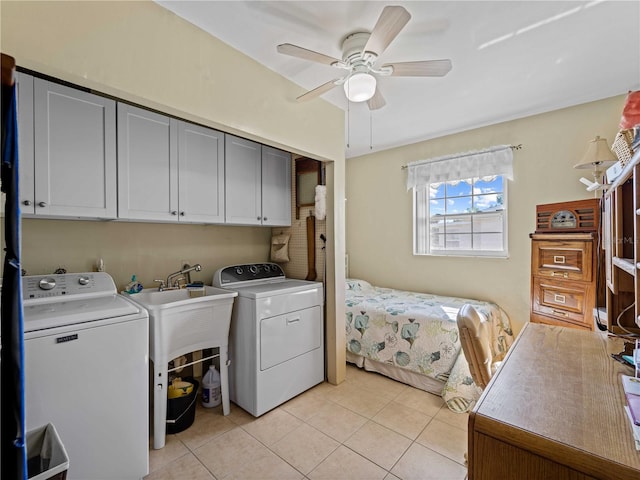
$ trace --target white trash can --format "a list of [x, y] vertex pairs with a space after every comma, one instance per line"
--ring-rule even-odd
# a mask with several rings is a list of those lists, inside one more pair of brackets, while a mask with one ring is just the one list
[[27, 432], [26, 445], [27, 443], [27, 467], [29, 480], [65, 480], [69, 466], [69, 459], [64, 446], [53, 424], [49, 424]]

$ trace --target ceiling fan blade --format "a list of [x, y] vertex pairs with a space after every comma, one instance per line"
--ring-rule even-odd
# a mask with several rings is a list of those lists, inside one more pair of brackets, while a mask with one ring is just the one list
[[400, 6], [386, 6], [383, 10], [366, 44], [362, 53], [371, 52], [379, 56], [384, 52], [388, 46], [404, 27], [411, 17], [408, 11]]
[[337, 82], [342, 79], [338, 78], [325, 83], [313, 89], [298, 97], [296, 100], [300, 102], [310, 100], [319, 96], [327, 92], [337, 86]]
[[373, 97], [367, 101], [367, 104], [370, 110], [376, 110], [381, 108], [385, 106], [386, 105], [386, 101], [382, 94], [380, 93], [380, 89], [378, 88], [377, 87]]
[[390, 76], [432, 76], [436, 77], [446, 75], [452, 68], [451, 60], [447, 59], [437, 60], [407, 62], [393, 63], [383, 65], [383, 69], [386, 67], [392, 67], [393, 70]]
[[323, 64], [331, 65], [339, 61], [338, 59], [307, 49], [291, 44], [286, 43], [277, 46], [277, 51], [282, 54], [288, 55]]

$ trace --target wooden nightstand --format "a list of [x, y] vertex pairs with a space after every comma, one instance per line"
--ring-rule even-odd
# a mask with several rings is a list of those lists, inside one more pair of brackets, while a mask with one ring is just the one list
[[531, 322], [573, 327], [593, 331], [593, 310], [596, 296], [595, 251], [595, 233], [547, 234], [534, 234], [530, 235], [532, 241], [531, 272]]

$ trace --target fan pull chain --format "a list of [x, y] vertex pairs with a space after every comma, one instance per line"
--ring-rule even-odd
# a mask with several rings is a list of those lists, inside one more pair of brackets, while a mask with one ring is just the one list
[[347, 148], [350, 148], [350, 102], [347, 98]]
[[371, 151], [373, 147], [372, 146], [372, 114], [371, 110], [369, 111], [370, 115], [370, 149]]

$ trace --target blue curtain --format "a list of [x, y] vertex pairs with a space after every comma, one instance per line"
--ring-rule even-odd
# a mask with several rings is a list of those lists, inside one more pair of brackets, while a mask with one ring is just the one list
[[20, 253], [20, 237], [21, 231], [18, 189], [18, 141], [16, 102], [16, 86], [2, 84], [2, 112], [2, 159], [1, 168], [2, 190], [6, 195], [5, 210], [5, 254], [1, 300], [1, 313], [0, 386], [2, 394], [0, 404], [0, 431], [1, 449], [0, 478], [8, 480], [27, 480], [24, 390], [24, 353], [22, 295]]

